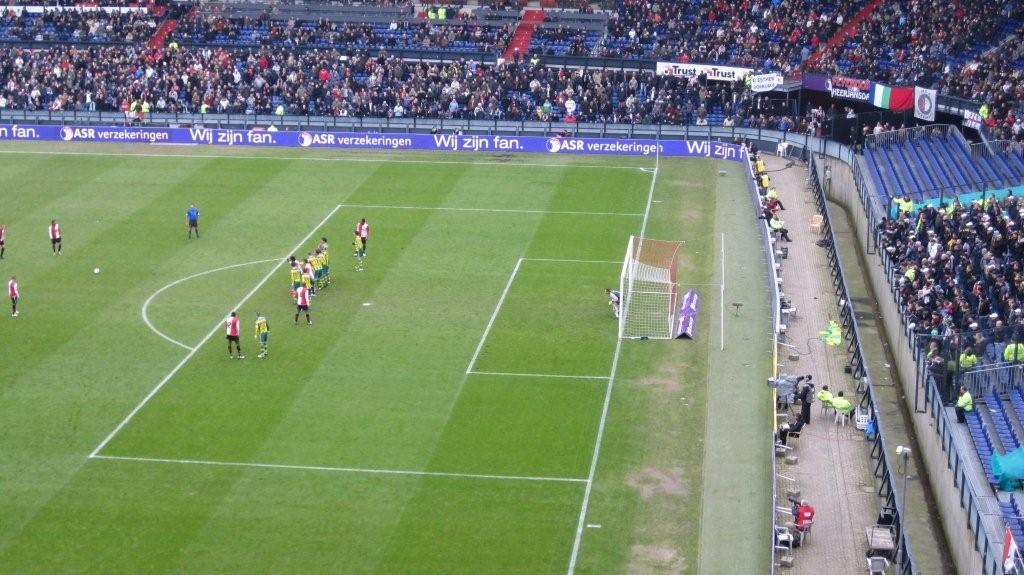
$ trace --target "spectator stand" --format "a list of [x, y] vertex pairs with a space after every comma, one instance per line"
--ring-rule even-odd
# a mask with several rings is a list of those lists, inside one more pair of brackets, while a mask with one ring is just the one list
[[914, 203], [915, 211], [926, 206], [937, 207], [958, 201], [968, 206], [972, 201], [1006, 197], [1012, 188], [1018, 194], [1024, 191], [1024, 159], [1021, 155], [1020, 147], [1010, 142], [969, 143], [955, 126], [934, 125], [870, 134], [864, 138], [864, 161], [882, 202], [887, 206], [886, 215], [892, 219], [899, 213], [895, 202], [907, 194]]
[[66, 6], [57, 5], [44, 7], [24, 6], [6, 7], [0, 14], [0, 41], [5, 43], [16, 42], [30, 45], [56, 43], [99, 44], [141, 44], [152, 35], [158, 26], [160, 16], [143, 6], [96, 6], [74, 5]]
[[204, 6], [203, 10], [181, 22], [175, 36], [183, 44], [197, 46], [252, 47], [275, 45], [306, 49], [379, 50], [442, 50], [465, 55], [481, 53], [491, 54], [492, 58], [501, 52], [510, 35], [509, 27], [497, 20], [479, 21], [472, 12], [452, 8], [444, 19], [424, 19], [413, 12], [412, 5], [391, 7], [311, 5], [279, 5], [219, 3]]
[[587, 14], [577, 12], [547, 11], [544, 15], [544, 22], [534, 31], [529, 48], [529, 54], [535, 53], [545, 56], [594, 56], [596, 48], [604, 36], [608, 18], [605, 13]]
[[[967, 516], [967, 525], [973, 534], [975, 547], [982, 556], [983, 573], [997, 573], [1001, 564], [1002, 536], [1005, 527], [999, 517], [998, 501], [993, 493], [981, 459], [975, 447], [984, 441], [976, 426], [973, 434], [965, 425], [957, 424], [949, 396], [959, 363], [950, 359], [964, 347], [960, 342], [960, 332], [972, 328], [957, 321], [953, 332], [932, 334], [930, 323], [923, 321], [914, 313], [917, 293], [905, 288], [902, 258], [908, 252], [905, 238], [901, 247], [892, 244], [892, 220], [884, 220], [881, 206], [874, 196], [873, 182], [862, 174], [855, 179], [858, 196], [866, 210], [865, 217], [870, 226], [869, 253], [873, 253], [871, 241], [881, 255], [889, 286], [893, 293], [895, 308], [905, 334], [916, 373], [913, 379], [915, 413], [925, 413], [934, 424], [938, 444], [946, 453], [946, 462], [961, 504]], [[943, 342], [932, 343], [936, 335], [949, 338], [950, 348], [943, 347]], [[855, 172], [863, 170], [862, 163], [855, 163]], [[937, 441], [923, 437], [921, 441]], [[893, 353], [901, 354], [898, 348]]]

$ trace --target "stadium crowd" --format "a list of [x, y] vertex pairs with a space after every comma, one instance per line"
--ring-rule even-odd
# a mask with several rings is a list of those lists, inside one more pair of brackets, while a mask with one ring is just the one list
[[[383, 50], [420, 49], [499, 53], [507, 46], [516, 25], [486, 22], [452, 8], [457, 20], [441, 24], [422, 19], [399, 19], [383, 24], [275, 19], [271, 9], [257, 17], [228, 17], [213, 4], [182, 18], [163, 52], [147, 50], [145, 43], [159, 24], [159, 18], [145, 13], [113, 14], [56, 9], [33, 15], [9, 11], [0, 15], [0, 38], [23, 45], [46, 43], [39, 51], [7, 46], [0, 64], [0, 107], [24, 109], [121, 109], [126, 102], [141, 101], [153, 111], [267, 113], [367, 116], [535, 119], [774, 127], [821, 134], [821, 114], [788, 119], [737, 84], [655, 77], [651, 72], [595, 71], [558, 71], [530, 57], [505, 65], [479, 65], [470, 60], [445, 64], [403, 63], [377, 54]], [[1014, 35], [996, 52], [978, 53], [968, 64], [957, 64], [980, 41], [991, 41], [1024, 10], [1011, 0], [998, 0], [986, 10], [971, 11], [958, 4], [936, 0], [884, 1], [847, 41], [830, 50], [824, 44], [865, 5], [862, 0], [788, 0], [784, 2], [705, 0], [664, 4], [655, 0], [619, 0], [599, 44], [571, 25], [538, 29], [536, 37], [561, 43], [561, 53], [741, 65], [757, 69], [790, 70], [805, 65], [814, 70], [889, 81], [937, 85], [946, 93], [985, 103], [979, 113], [997, 138], [1024, 140], [1020, 108], [1024, 93], [1020, 57], [1024, 55], [1024, 40]]]
[[[1011, 195], [1001, 201], [993, 198], [964, 205], [957, 202], [949, 206], [924, 208], [915, 215], [903, 214], [898, 218], [884, 220], [879, 226], [880, 247], [887, 253], [896, 269], [897, 287], [901, 295], [902, 312], [915, 333], [931, 339], [928, 357], [934, 370], [941, 372], [947, 368], [947, 360], [960, 361], [960, 368], [969, 369], [985, 361], [1002, 361], [1001, 349], [1012, 341], [1024, 341], [1024, 199]], [[942, 357], [951, 352], [953, 357]]]
[[358, 54], [343, 59], [337, 50], [298, 51], [280, 47], [236, 50], [209, 48], [154, 50], [133, 46], [56, 47], [42, 50], [8, 48], [0, 60], [0, 107], [9, 109], [48, 110], [123, 110], [136, 100], [153, 112], [187, 112], [276, 113], [375, 117], [471, 118], [482, 119], [561, 119], [642, 123], [707, 124], [708, 113], [714, 108], [726, 115], [726, 124], [799, 129], [795, 120], [781, 116], [766, 99], [754, 97], [742, 83], [709, 82], [703, 77], [689, 79], [618, 70], [565, 70], [528, 62], [482, 65], [466, 59], [445, 64], [417, 62]]
[[931, 86], [956, 66], [950, 60], [967, 54], [974, 45], [992, 40], [1000, 29], [1001, 22], [1010, 15], [1018, 15], [1015, 0], [997, 0], [986, 6], [984, 10], [973, 10], [961, 3], [944, 0], [916, 0], [910, 3], [890, 1], [881, 3], [857, 29], [853, 36], [833, 49], [823, 49], [813, 68], [819, 71], [873, 79], [893, 84]]
[[266, 16], [258, 18], [228, 18], [216, 15], [208, 15], [203, 17], [184, 19], [175, 31], [175, 39], [183, 44], [219, 44], [237, 46], [254, 46], [267, 45], [302, 48], [323, 48], [386, 49], [417, 48], [421, 49], [466, 47], [478, 52], [498, 53], [504, 50], [515, 26], [495, 26], [471, 22], [454, 24], [435, 25], [426, 21], [393, 20], [387, 25], [378, 27], [370, 24], [339, 22], [322, 19], [315, 21], [273, 20]]
[[113, 42], [124, 43], [143, 42], [151, 36], [157, 27], [158, 17], [145, 11], [130, 11], [124, 12], [95, 10], [83, 11], [55, 8], [45, 10], [41, 13], [18, 12], [12, 11], [0, 12], [0, 39], [28, 42], [61, 42], [80, 43], [101, 42], [106, 43]]
[[652, 0], [622, 0], [608, 25], [608, 36], [604, 44], [603, 55], [610, 56], [731, 64], [759, 68], [790, 70], [808, 58], [814, 49], [829, 38], [860, 8], [861, 2], [848, 0], [767, 2], [756, 0], [729, 2], [722, 0], [662, 3]]

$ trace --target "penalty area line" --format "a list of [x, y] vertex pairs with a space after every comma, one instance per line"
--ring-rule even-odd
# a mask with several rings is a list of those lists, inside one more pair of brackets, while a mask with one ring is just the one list
[[90, 458], [100, 460], [155, 463], [248, 468], [345, 473], [405, 476], [441, 477], [494, 480], [573, 483], [586, 483], [586, 479], [578, 478], [465, 473], [388, 469], [302, 465], [245, 462], [232, 462], [201, 460], [105, 455], [95, 455]]
[[609, 376], [582, 375], [560, 374], [544, 374], [530, 373], [508, 372], [480, 371], [468, 371], [467, 375], [482, 375], [487, 376], [510, 377], [550, 378], [588, 380], [608, 380]]
[[521, 256], [517, 261], [491, 316], [480, 339], [469, 364], [465, 372], [467, 375], [473, 372], [475, 364], [479, 356], [496, 319], [524, 260]]
[[377, 204], [346, 204], [345, 208], [376, 209], [415, 210], [436, 211], [469, 212], [522, 214], [557, 215], [602, 216], [643, 217], [643, 213], [607, 212], [569, 211], [539, 210], [529, 209], [482, 208], [462, 207], [383, 205]]
[[[222, 322], [218, 321], [202, 340], [183, 357], [176, 366], [158, 382], [150, 391], [100, 443], [87, 457], [95, 458], [100, 452], [169, 381], [187, 364], [200, 348], [216, 334], [222, 327]], [[241, 307], [266, 284], [273, 275], [287, 260], [288, 254], [295, 253], [344, 205], [338, 204], [301, 240], [285, 255], [281, 257], [279, 262], [231, 309], [236, 310]]]

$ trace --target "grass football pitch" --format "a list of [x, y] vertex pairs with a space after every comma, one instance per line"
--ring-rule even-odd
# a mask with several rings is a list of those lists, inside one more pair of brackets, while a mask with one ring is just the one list
[[[662, 159], [656, 174], [654, 158], [389, 154], [70, 145], [0, 145], [0, 222], [7, 225], [7, 254], [0, 264], [3, 281], [16, 274], [21, 287], [20, 317], [0, 316], [0, 571], [10, 573], [321, 573], [674, 573], [699, 571], [703, 474], [709, 353], [718, 346], [719, 290], [716, 196], [746, 194], [740, 166], [704, 160]], [[627, 238], [645, 226], [647, 237], [681, 241], [680, 289], [698, 289], [704, 304], [696, 341], [619, 341], [603, 288], [616, 285]], [[329, 238], [333, 284], [312, 300], [313, 327], [294, 323], [285, 256], [309, 252], [321, 236]], [[744, 557], [765, 566], [763, 505], [734, 527], [758, 537]], [[241, 316], [244, 360], [228, 360], [222, 322], [231, 309]], [[355, 222], [363, 216], [372, 227], [364, 272], [355, 271], [350, 243]], [[252, 328], [257, 310], [271, 323], [269, 358], [257, 360]], [[191, 201], [201, 209], [201, 239], [186, 240], [184, 212]], [[64, 231], [64, 255], [52, 257], [45, 227], [55, 217]]]

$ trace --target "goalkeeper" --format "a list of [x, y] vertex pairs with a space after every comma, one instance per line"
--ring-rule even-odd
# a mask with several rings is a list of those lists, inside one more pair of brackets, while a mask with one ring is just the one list
[[620, 314], [621, 292], [607, 288], [606, 287], [605, 292], [609, 299], [609, 304], [612, 308], [613, 314], [616, 319], [620, 318]]

